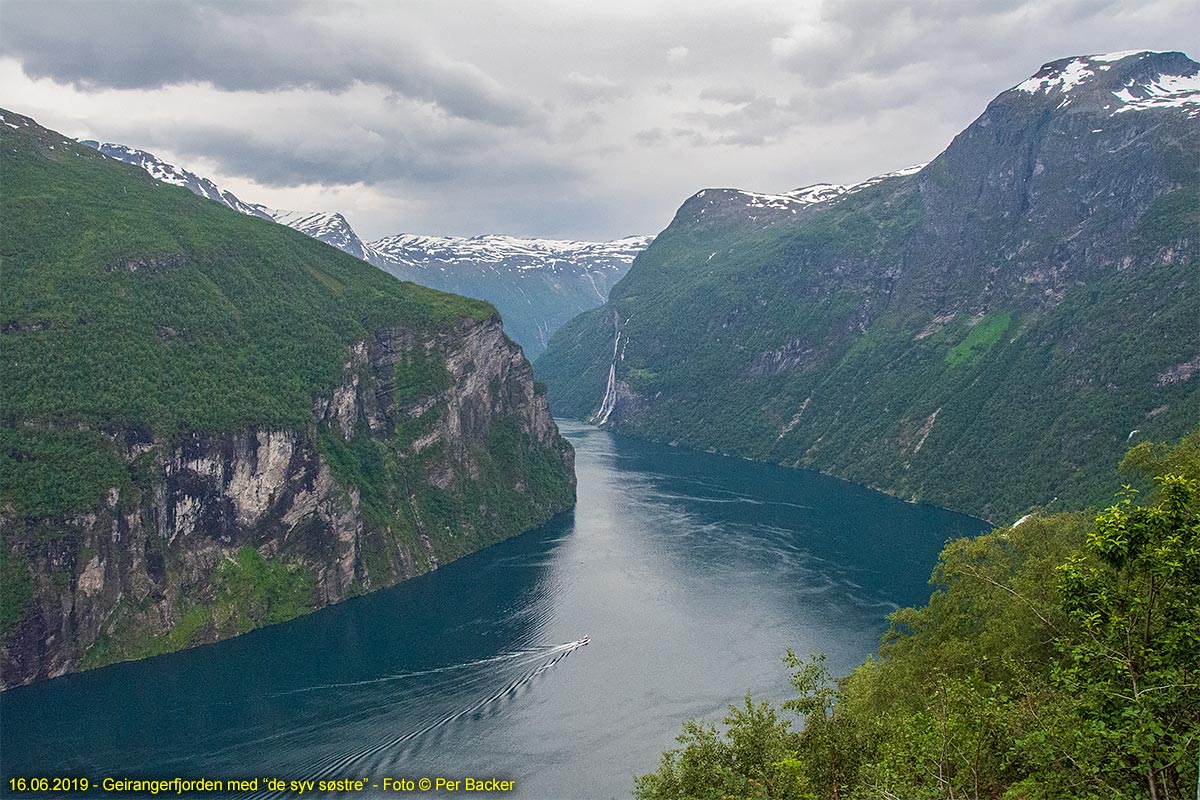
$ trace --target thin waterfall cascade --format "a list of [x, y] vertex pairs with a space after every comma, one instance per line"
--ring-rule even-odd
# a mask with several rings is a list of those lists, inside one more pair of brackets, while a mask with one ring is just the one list
[[589, 423], [602, 426], [607, 423], [617, 403], [617, 384], [616, 371], [618, 360], [623, 360], [625, 349], [628, 345], [628, 338], [625, 342], [625, 348], [622, 348], [622, 326], [618, 315], [615, 311], [613, 316], [615, 333], [613, 355], [604, 396], [600, 407], [594, 415], [589, 419]]

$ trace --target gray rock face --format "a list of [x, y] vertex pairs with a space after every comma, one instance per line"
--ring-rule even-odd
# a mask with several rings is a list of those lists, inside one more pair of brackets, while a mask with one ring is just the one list
[[[348, 350], [341, 383], [313, 405], [313, 427], [303, 430], [246, 429], [225, 433], [190, 433], [171, 441], [155, 440], [136, 430], [115, 431], [111, 437], [127, 465], [145, 484], [136, 504], [113, 489], [102, 508], [55, 522], [60, 532], [32, 552], [34, 598], [16, 630], [9, 631], [0, 647], [0, 687], [18, 685], [117, 660], [211, 641], [272, 620], [252, 619], [232, 625], [221, 616], [219, 571], [248, 546], [266, 561], [312, 578], [311, 609], [398, 582], [545, 519], [569, 505], [574, 484], [572, 450], [559, 436], [544, 395], [535, 388], [529, 364], [493, 318], [423, 341], [405, 330], [385, 329]], [[361, 488], [339, 476], [327, 457], [331, 447], [366, 440], [387, 445], [393, 458], [410, 462], [415, 485], [392, 487], [400, 511], [383, 520], [366, 512]], [[429, 491], [461, 492], [464, 482], [499, 482], [511, 490], [512, 502], [525, 505], [519, 525], [497, 520], [494, 509], [482, 508], [452, 531], [423, 517], [422, 498]], [[527, 456], [549, 460], [566, 493], [542, 497], [509, 484], [525, 463], [495, 464], [488, 451], [500, 425], [516, 434]], [[444, 380], [433, 390], [396, 398], [396, 367], [414, 356], [444, 367]], [[40, 520], [7, 518], [1, 524], [28, 527]], [[423, 420], [419, 434], [405, 438], [401, 430]], [[194, 627], [170, 640], [186, 618]]]

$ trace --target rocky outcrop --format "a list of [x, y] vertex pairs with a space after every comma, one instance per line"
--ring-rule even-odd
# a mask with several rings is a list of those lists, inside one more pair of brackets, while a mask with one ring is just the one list
[[[430, 336], [385, 328], [348, 349], [340, 383], [314, 401], [312, 424], [301, 428], [248, 428], [223, 432], [188, 432], [165, 441], [133, 428], [106, 433], [131, 477], [90, 511], [55, 519], [22, 517], [7, 507], [0, 522], [10, 528], [8, 557], [29, 568], [29, 597], [0, 647], [0, 682], [9, 687], [107, 663], [212, 641], [392, 584], [543, 521], [573, 503], [573, 450], [559, 435], [527, 362], [495, 317]], [[504, 488], [505, 509], [493, 508], [480, 485]], [[445, 499], [470, 495], [471, 503], [448, 504]]]

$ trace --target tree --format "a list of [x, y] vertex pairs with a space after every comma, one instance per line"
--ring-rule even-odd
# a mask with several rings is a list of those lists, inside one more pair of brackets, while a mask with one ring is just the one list
[[679, 740], [685, 749], [665, 754], [660, 772], [637, 780], [641, 800], [723, 797], [942, 800], [1056, 800], [1067, 796], [1075, 800], [1187, 800], [1196, 797], [1200, 722], [1200, 438], [1198, 431], [1174, 446], [1144, 444], [1130, 450], [1122, 466], [1155, 478], [1154, 502], [1139, 506], [1137, 492], [1127, 486], [1105, 511], [1036, 515], [1020, 524], [946, 544], [933, 575], [934, 590], [926, 606], [896, 611], [878, 654], [836, 683], [819, 655], [804, 661], [787, 651], [796, 696], [783, 705], [804, 718], [797, 734], [765, 704], [730, 709], [728, 741], [713, 727], [689, 722]]
[[798, 735], [789, 729], [792, 721], [780, 718], [778, 712], [766, 702], [755, 704], [748, 692], [741, 707], [731, 705], [724, 722], [728, 729], [723, 737], [713, 725], [696, 720], [686, 721], [677, 740], [684, 747], [663, 753], [658, 772], [635, 777], [635, 797], [639, 800], [804, 800], [812, 796], [804, 793], [796, 759]]
[[1185, 797], [1195, 784], [1197, 742], [1200, 737], [1200, 507], [1196, 481], [1176, 473], [1158, 477], [1158, 501], [1146, 507], [1135, 505], [1136, 492], [1126, 487], [1118, 502], [1100, 514], [1083, 553], [1069, 559], [1058, 571], [1064, 605], [1078, 625], [1078, 635], [1060, 642], [1065, 657], [1054, 676], [1068, 697], [1078, 697], [1073, 761], [1118, 793], [1145, 789], [1152, 800]]

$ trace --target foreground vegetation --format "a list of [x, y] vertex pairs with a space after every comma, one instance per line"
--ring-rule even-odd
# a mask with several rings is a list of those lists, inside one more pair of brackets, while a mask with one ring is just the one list
[[635, 795], [640, 800], [696, 798], [1002, 798], [1013, 800], [1044, 798], [1195, 798], [1200, 719], [1200, 434], [1198, 430], [1171, 448], [1145, 442], [1127, 453], [1122, 468], [1154, 477], [1156, 487], [1147, 498], [1127, 486], [1102, 513], [1061, 513], [948, 543], [933, 574], [934, 591], [926, 607], [896, 611], [879, 653], [841, 681], [833, 681], [820, 656], [804, 661], [789, 651], [786, 660], [797, 695], [779, 708], [747, 698], [730, 709], [724, 733], [703, 721], [687, 721], [678, 739], [682, 748], [664, 753], [658, 772], [637, 777]]

